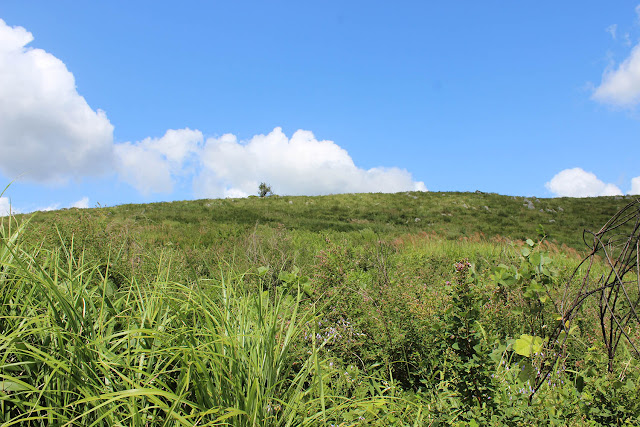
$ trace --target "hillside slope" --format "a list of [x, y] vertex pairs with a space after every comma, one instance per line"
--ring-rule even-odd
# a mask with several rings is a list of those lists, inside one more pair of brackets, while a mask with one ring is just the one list
[[450, 239], [480, 234], [487, 238], [498, 236], [514, 239], [520, 239], [537, 236], [543, 230], [550, 242], [580, 250], [584, 249], [582, 234], [584, 229], [596, 231], [618, 210], [633, 200], [634, 196], [616, 197], [539, 199], [482, 193], [407, 192], [392, 194], [348, 194], [310, 197], [302, 196], [275, 196], [264, 198], [251, 197], [246, 199], [213, 199], [145, 204], [131, 204], [112, 207], [81, 210], [72, 209], [32, 214], [32, 225], [38, 225], [39, 233], [55, 224], [66, 224], [75, 228], [92, 223], [96, 226], [107, 228], [125, 228], [128, 234], [133, 233], [137, 240], [202, 247], [219, 244], [221, 240], [242, 235], [259, 225], [311, 232], [348, 232], [370, 230], [380, 235], [389, 236], [423, 232]]

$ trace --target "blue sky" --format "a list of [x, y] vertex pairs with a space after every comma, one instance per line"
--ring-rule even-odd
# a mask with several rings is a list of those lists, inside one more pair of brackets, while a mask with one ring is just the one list
[[120, 1], [98, 2], [3, 0], [0, 9], [0, 183], [14, 182], [0, 201], [0, 210], [10, 205], [18, 211], [216, 197], [239, 197], [256, 193], [259, 181], [269, 182], [277, 194], [310, 194], [419, 190], [442, 191], [482, 191], [525, 196], [586, 196], [640, 193], [640, 6], [630, 1], [504, 2], [333, 1], [315, 2]]

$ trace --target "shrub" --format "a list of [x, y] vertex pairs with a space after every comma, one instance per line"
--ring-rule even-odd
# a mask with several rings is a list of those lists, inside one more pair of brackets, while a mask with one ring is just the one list
[[266, 182], [261, 182], [258, 189], [258, 195], [261, 197], [265, 197], [273, 194], [271, 186], [265, 183]]

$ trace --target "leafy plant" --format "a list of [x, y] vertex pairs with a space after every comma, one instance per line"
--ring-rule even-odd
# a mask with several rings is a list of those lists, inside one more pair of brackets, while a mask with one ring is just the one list
[[548, 328], [549, 316], [557, 313], [557, 309], [553, 305], [553, 297], [552, 293], [558, 274], [552, 263], [552, 259], [547, 251], [542, 250], [542, 248], [530, 239], [527, 239], [524, 246], [520, 248], [521, 261], [518, 267], [501, 264], [493, 270], [492, 278], [498, 287], [498, 293], [503, 303], [513, 305], [512, 314], [521, 318], [524, 328], [520, 332], [535, 336], [543, 336]]
[[492, 408], [494, 405], [491, 375], [491, 361], [483, 328], [479, 322], [481, 303], [476, 289], [478, 285], [477, 275], [474, 266], [465, 259], [456, 263], [454, 281], [450, 284], [451, 290], [451, 304], [444, 316], [446, 338], [445, 342], [453, 356], [450, 362], [450, 369], [453, 375], [452, 382], [460, 397], [465, 409], [470, 410], [474, 408]]

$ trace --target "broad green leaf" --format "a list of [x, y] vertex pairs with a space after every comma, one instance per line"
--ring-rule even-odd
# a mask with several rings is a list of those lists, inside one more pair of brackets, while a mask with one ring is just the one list
[[529, 286], [529, 287], [532, 291], [539, 292], [543, 292], [545, 289], [542, 285], [537, 282], [538, 281], [532, 280]]
[[523, 333], [520, 338], [515, 341], [513, 348], [516, 353], [526, 357], [531, 357], [531, 353], [539, 353], [542, 349], [543, 342], [542, 338], [529, 335]]
[[506, 349], [506, 345], [500, 345], [494, 349], [490, 354], [489, 356], [493, 362], [498, 363], [502, 358], [503, 354]]
[[529, 258], [530, 263], [535, 266], [539, 266], [541, 263], [541, 256], [539, 252], [535, 252], [531, 254]]

